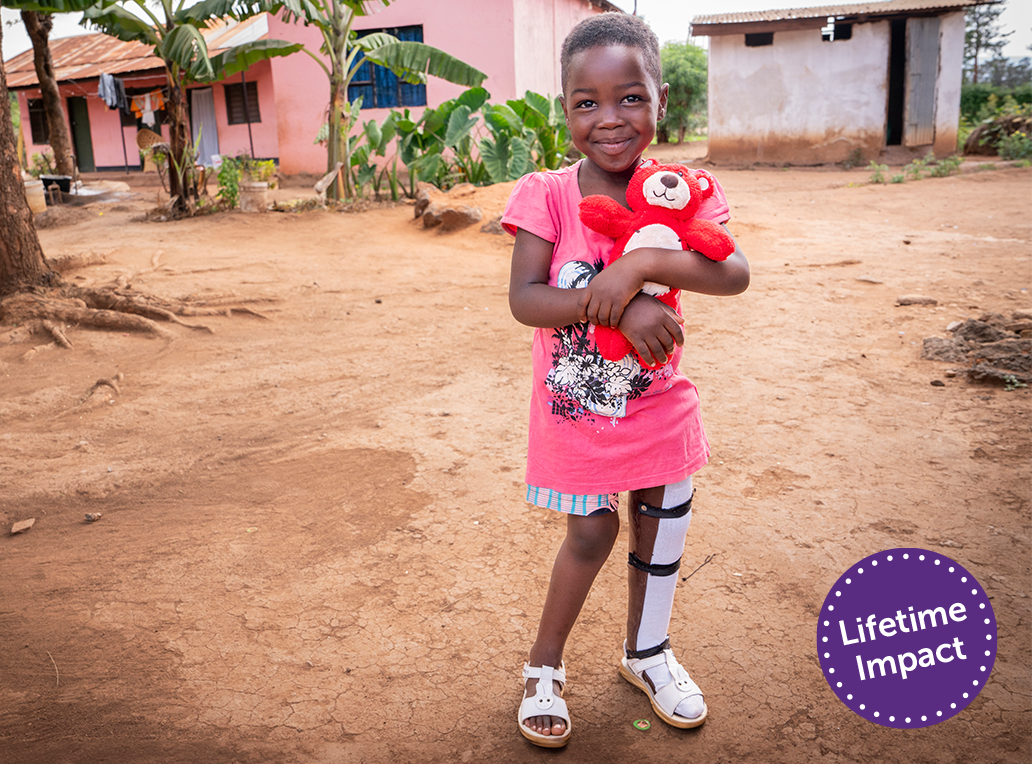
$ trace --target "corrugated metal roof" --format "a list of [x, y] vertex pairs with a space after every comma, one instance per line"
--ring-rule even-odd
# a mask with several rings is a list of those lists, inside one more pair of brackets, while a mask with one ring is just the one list
[[[137, 42], [126, 42], [102, 33], [50, 40], [50, 48], [58, 83], [96, 78], [102, 73], [117, 75], [133, 72], [163, 71], [163, 62], [153, 54], [153, 47]], [[212, 54], [243, 42], [262, 38], [268, 35], [268, 21], [264, 13], [241, 22], [215, 21], [203, 32]], [[8, 89], [14, 89], [35, 86], [38, 82], [33, 60], [33, 51], [29, 49], [4, 63]]]
[[[756, 23], [828, 18], [830, 16], [880, 16], [906, 14], [910, 12], [948, 11], [984, 4], [996, 3], [1001, 0], [952, 0], [952, 2], [941, 0], [898, 0], [894, 2], [868, 3], [756, 11], [703, 15], [693, 18], [692, 23], [693, 28], [719, 24]], [[704, 29], [698, 29], [698, 33], [704, 33]]]

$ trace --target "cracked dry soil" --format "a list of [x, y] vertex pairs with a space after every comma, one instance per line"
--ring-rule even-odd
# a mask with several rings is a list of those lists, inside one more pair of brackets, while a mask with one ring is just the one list
[[[732, 200], [732, 230], [753, 264], [752, 288], [734, 299], [685, 295], [688, 372], [700, 389], [714, 458], [697, 477], [696, 510], [682, 574], [713, 558], [679, 587], [671, 638], [708, 699], [710, 719], [695, 732], [667, 729], [616, 671], [625, 615], [625, 540], [603, 569], [567, 650], [574, 739], [562, 753], [534, 749], [517, 734], [520, 676], [564, 522], [522, 502], [522, 477], [531, 331], [512, 320], [506, 301], [510, 240], [471, 229], [446, 235], [420, 229], [407, 205], [355, 214], [228, 214], [161, 225], [136, 221], [151, 199], [87, 208], [77, 223], [40, 231], [47, 255], [102, 254], [106, 261], [69, 275], [88, 286], [130, 275], [134, 288], [170, 296], [213, 291], [280, 298], [265, 321], [249, 315], [210, 319], [212, 337], [174, 328], [175, 342], [70, 328], [74, 349], [42, 351], [23, 363], [31, 342], [0, 344], [0, 759], [9, 764], [257, 762], [577, 762], [1027, 762], [1030, 757], [1030, 391], [945, 377], [949, 364], [920, 359], [921, 342], [955, 320], [1030, 308], [1030, 178], [1029, 169], [1008, 169], [888, 186], [866, 186], [866, 172], [715, 170]], [[944, 724], [907, 732], [871, 725], [840, 704], [823, 679], [815, 648], [816, 617], [831, 585], [849, 565], [874, 552], [904, 545], [946, 553], [973, 573], [991, 597], [999, 627], [999, 655], [986, 688], [967, 709]], [[509, 185], [476, 191], [486, 221], [501, 211]], [[894, 306], [899, 294], [936, 297], [938, 305]], [[95, 381], [121, 373], [120, 394], [104, 386], [80, 400]], [[11, 523], [36, 517], [30, 532], [9, 537]]]

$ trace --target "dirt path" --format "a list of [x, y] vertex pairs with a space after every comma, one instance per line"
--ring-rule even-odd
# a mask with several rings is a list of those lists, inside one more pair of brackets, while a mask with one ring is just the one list
[[[525, 507], [521, 492], [531, 331], [511, 319], [506, 300], [510, 241], [474, 229], [446, 235], [420, 230], [406, 206], [357, 214], [230, 214], [169, 224], [136, 222], [147, 198], [85, 208], [79, 223], [40, 232], [47, 255], [96, 252], [108, 260], [75, 275], [90, 286], [127, 276], [136, 288], [171, 296], [212, 291], [281, 298], [259, 317], [208, 318], [214, 336], [175, 328], [176, 342], [73, 329], [74, 347], [19, 360], [33, 343], [0, 344], [0, 759], [15, 764], [62, 762], [526, 762], [552, 756], [526, 744], [515, 729], [519, 679], [563, 523], [554, 514]], [[866, 186], [867, 171], [716, 171], [732, 202], [732, 230], [753, 265], [753, 287], [737, 298], [688, 297], [686, 367], [701, 391], [714, 459], [696, 479], [699, 490], [684, 571], [706, 563], [681, 587], [671, 634], [711, 706], [708, 724], [688, 734], [663, 727], [615, 670], [625, 614], [623, 541], [602, 571], [567, 652], [575, 736], [562, 759], [579, 762], [1027, 762], [1032, 752], [1030, 605], [1030, 393], [945, 376], [950, 364], [920, 360], [921, 342], [957, 319], [1032, 308], [1032, 169], [1010, 169], [886, 186]], [[876, 551], [904, 545], [946, 553], [974, 573], [990, 595], [999, 625], [999, 656], [987, 687], [969, 708], [947, 723], [909, 733], [876, 726], [856, 717], [828, 690], [815, 651], [816, 617], [830, 586], [849, 565]], [[486, 220], [502, 210], [507, 187], [477, 192]], [[82, 401], [92, 383], [121, 372], [120, 395], [106, 387]], [[897, 296], [918, 293], [936, 298], [936, 306], [895, 306]], [[29, 533], [7, 536], [11, 523], [36, 517]], [[647, 733], [631, 726], [643, 716], [655, 722]]]

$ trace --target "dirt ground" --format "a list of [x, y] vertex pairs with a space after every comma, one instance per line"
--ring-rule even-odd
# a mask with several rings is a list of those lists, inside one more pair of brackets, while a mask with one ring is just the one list
[[[709, 721], [694, 732], [666, 728], [616, 670], [625, 616], [626, 559], [622, 540], [600, 575], [566, 652], [574, 738], [561, 753], [535, 749], [516, 730], [520, 675], [564, 525], [559, 516], [524, 504], [522, 485], [532, 330], [515, 323], [506, 304], [510, 240], [472, 228], [450, 234], [423, 230], [406, 205], [363, 212], [224, 214], [172, 223], [145, 222], [157, 191], [77, 209], [65, 223], [39, 232], [47, 255], [96, 254], [106, 261], [67, 275], [86, 286], [126, 279], [135, 289], [168, 296], [220, 293], [279, 300], [255, 307], [265, 315], [205, 318], [213, 335], [173, 326], [174, 341], [71, 327], [72, 350], [50, 349], [21, 360], [42, 339], [0, 333], [0, 758], [5, 764], [259, 762], [635, 762], [1028, 762], [1032, 753], [1032, 630], [1030, 626], [1030, 391], [949, 376], [950, 364], [920, 359], [922, 338], [944, 335], [953, 320], [1032, 309], [1032, 170], [969, 168], [959, 177], [867, 186], [868, 170], [714, 169], [733, 206], [730, 228], [752, 263], [752, 286], [738, 298], [684, 297], [688, 341], [683, 365], [701, 390], [713, 461], [696, 476], [696, 508], [682, 574], [670, 636], [710, 704]], [[837, 700], [822, 675], [815, 646], [816, 618], [830, 587], [846, 568], [872, 552], [916, 546], [946, 554], [973, 572], [991, 597], [999, 628], [999, 655], [985, 690], [959, 716], [933, 727], [903, 732], [866, 723]], [[510, 185], [477, 191], [486, 221], [501, 212]], [[896, 306], [899, 295], [935, 297], [936, 305]], [[9, 536], [12, 523], [35, 517], [31, 531]], [[119, 392], [92, 384], [120, 373]], [[640, 717], [654, 722], [645, 733], [631, 726]]]

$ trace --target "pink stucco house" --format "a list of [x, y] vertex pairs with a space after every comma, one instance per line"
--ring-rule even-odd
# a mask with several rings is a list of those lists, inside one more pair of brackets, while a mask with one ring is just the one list
[[[357, 31], [387, 30], [401, 38], [420, 40], [443, 50], [488, 74], [484, 85], [496, 103], [521, 96], [528, 90], [549, 95], [559, 94], [559, 47], [568, 30], [589, 14], [620, 10], [606, 0], [451, 0], [431, 4], [417, 0], [398, 0], [376, 14], [356, 18], [353, 26]], [[188, 94], [192, 128], [201, 158], [245, 152], [262, 159], [275, 159], [284, 174], [325, 172], [326, 149], [313, 142], [325, 117], [330, 87], [325, 73], [309, 56], [299, 53], [262, 62], [225, 81], [191, 87]], [[141, 168], [136, 135], [142, 126], [162, 131], [161, 96], [165, 81], [162, 65], [147, 46], [95, 34], [51, 41], [51, 51], [72, 134], [77, 163], [81, 172]], [[366, 66], [356, 78], [349, 97], [363, 96], [363, 120], [384, 118], [391, 107], [407, 107], [417, 114], [461, 93], [463, 88], [431, 77], [425, 87], [400, 84], [386, 70]], [[317, 28], [284, 23], [279, 17], [263, 14], [243, 22], [216, 25], [205, 33], [211, 52], [263, 38], [301, 42], [316, 53], [322, 41]], [[9, 90], [18, 94], [27, 155], [38, 153], [48, 146], [31, 49], [5, 62]], [[118, 78], [137, 110], [131, 114], [108, 106], [98, 93], [101, 74]]]

